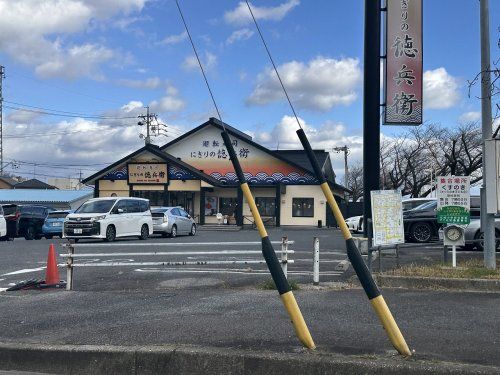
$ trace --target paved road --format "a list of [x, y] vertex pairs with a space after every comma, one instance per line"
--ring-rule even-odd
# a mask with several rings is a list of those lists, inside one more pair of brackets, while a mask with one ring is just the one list
[[[276, 291], [267, 291], [245, 288], [207, 287], [195, 289], [171, 289], [125, 292], [65, 291], [59, 290], [0, 293], [0, 342], [59, 344], [129, 345], [194, 344], [204, 346], [286, 352], [302, 351]], [[486, 293], [454, 293], [430, 291], [385, 290], [384, 296], [409, 344], [419, 358], [500, 366], [500, 323], [498, 316], [500, 305], [500, 294]], [[392, 352], [391, 346], [362, 290], [319, 291], [303, 290], [294, 293], [320, 352], [336, 352], [348, 354], [387, 354]]]

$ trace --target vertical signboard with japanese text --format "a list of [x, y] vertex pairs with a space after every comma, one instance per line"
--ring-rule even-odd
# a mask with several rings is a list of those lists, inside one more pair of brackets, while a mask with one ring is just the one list
[[460, 224], [464, 225], [470, 223], [470, 176], [441, 176], [437, 178], [437, 215], [438, 223], [449, 224]]
[[386, 54], [385, 85], [385, 107], [384, 124], [394, 124], [417, 125], [422, 124], [423, 110], [422, 76], [423, 72], [422, 29], [422, 0], [387, 0], [386, 31]]

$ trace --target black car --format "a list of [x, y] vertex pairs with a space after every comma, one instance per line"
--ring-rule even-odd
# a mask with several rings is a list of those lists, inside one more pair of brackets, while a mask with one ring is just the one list
[[40, 239], [43, 237], [43, 230], [42, 228], [46, 218], [50, 212], [54, 211], [54, 209], [50, 207], [33, 205], [24, 205], [20, 207], [19, 214], [17, 222], [17, 237], [23, 237], [27, 240]]
[[[433, 240], [437, 240], [439, 236], [439, 229], [444, 225], [437, 222], [437, 201], [434, 201], [425, 203], [413, 209], [403, 212], [403, 218], [405, 237], [410, 241], [421, 243], [429, 242]], [[470, 197], [471, 211], [479, 208], [480, 204], [479, 197]]]

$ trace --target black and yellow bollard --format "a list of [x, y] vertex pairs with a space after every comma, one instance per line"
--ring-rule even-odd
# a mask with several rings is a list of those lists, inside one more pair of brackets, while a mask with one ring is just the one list
[[359, 279], [362, 286], [383, 326], [387, 333], [391, 342], [396, 350], [401, 354], [407, 356], [411, 356], [411, 352], [392, 315], [382, 295], [364, 261], [352, 237], [351, 233], [346, 224], [344, 219], [326, 179], [319, 165], [305, 133], [301, 127], [297, 132], [303, 147], [307, 154], [317, 179], [319, 180], [321, 188], [325, 196], [338, 224], [346, 242], [346, 248], [348, 257]]
[[262, 241], [262, 253], [284, 305], [288, 313], [298, 337], [304, 346], [310, 349], [314, 349], [315, 345], [301, 312], [296, 301], [287, 279], [284, 274], [274, 250], [247, 182], [245, 178], [240, 164], [237, 158], [228, 133], [224, 130], [221, 134], [240, 184], [241, 189], [245, 198], [247, 201], [254, 219]]

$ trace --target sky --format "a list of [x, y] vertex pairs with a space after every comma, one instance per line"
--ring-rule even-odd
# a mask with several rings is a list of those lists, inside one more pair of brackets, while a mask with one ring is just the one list
[[[147, 104], [166, 127], [168, 134], [153, 138], [153, 142], [162, 145], [216, 115], [186, 34], [174, 0], [0, 0], [0, 65], [4, 65], [6, 76], [3, 87], [4, 109], [4, 171], [29, 178], [72, 177], [87, 176], [142, 146], [144, 129], [137, 125], [137, 116], [145, 113]], [[363, 24], [364, 0], [253, 0], [251, 5], [294, 105], [314, 147], [327, 150], [347, 144], [350, 149], [349, 164], [359, 163], [362, 157]], [[253, 136], [254, 140], [272, 149], [300, 148], [295, 132], [297, 125], [273, 72], [269, 61], [244, 2], [229, 0], [208, 1], [196, 0], [179, 0], [182, 10], [199, 53], [224, 121]], [[424, 121], [450, 127], [480, 119], [479, 87], [474, 87], [469, 98], [467, 81], [473, 79], [480, 70], [479, 25], [479, 0], [425, 0], [424, 5]], [[499, 60], [500, 1], [492, 0], [490, 4], [491, 61]], [[382, 135], [394, 138], [408, 127], [382, 125]], [[343, 177], [343, 154], [331, 153], [339, 182]]]

